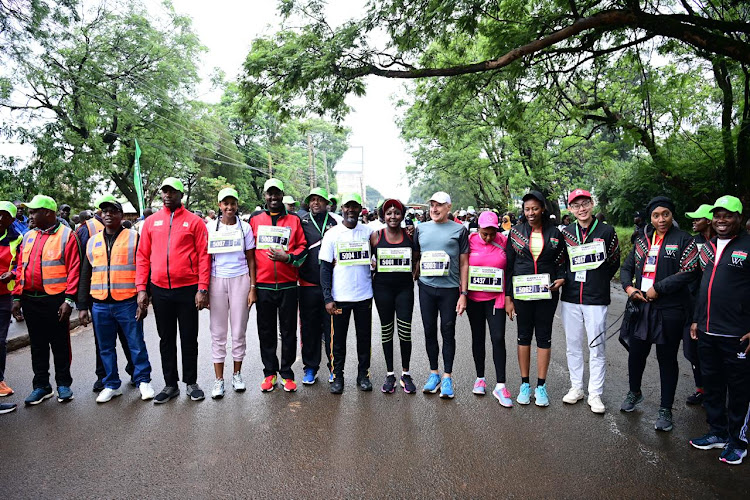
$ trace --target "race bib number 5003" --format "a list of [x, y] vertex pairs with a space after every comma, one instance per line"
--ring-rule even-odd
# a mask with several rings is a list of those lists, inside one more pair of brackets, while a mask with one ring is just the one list
[[282, 226], [270, 226], [260, 225], [258, 229], [256, 248], [261, 249], [280, 248], [285, 251], [289, 251], [289, 243], [291, 235], [291, 228]]

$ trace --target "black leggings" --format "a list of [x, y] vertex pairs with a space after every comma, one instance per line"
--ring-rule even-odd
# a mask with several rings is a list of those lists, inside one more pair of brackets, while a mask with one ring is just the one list
[[[663, 334], [667, 340], [665, 344], [656, 344], [657, 358], [659, 365], [661, 388], [661, 401], [660, 406], [664, 408], [672, 408], [674, 400], [679, 374], [678, 357], [679, 347], [685, 320], [683, 310], [672, 310], [666, 309], [661, 311]], [[641, 383], [647, 360], [651, 350], [652, 342], [631, 338], [628, 360], [629, 380], [630, 391], [638, 394], [641, 390]]]
[[466, 312], [470, 323], [472, 338], [472, 351], [476, 369], [477, 377], [483, 378], [485, 374], [485, 341], [486, 335], [485, 320], [489, 327], [496, 375], [498, 383], [505, 383], [506, 360], [505, 333], [506, 316], [505, 310], [495, 308], [495, 299], [476, 302], [468, 299]]
[[518, 337], [517, 341], [519, 346], [530, 346], [532, 338], [535, 334], [538, 348], [547, 349], [551, 348], [552, 329], [554, 316], [559, 300], [559, 292], [552, 292], [552, 299], [526, 301], [522, 300], [514, 300], [515, 311], [517, 315], [517, 325]]
[[440, 330], [443, 342], [444, 373], [451, 373], [455, 354], [455, 341], [456, 307], [459, 296], [459, 288], [436, 288], [419, 282], [419, 297], [421, 314], [425, 336], [425, 342], [430, 366], [430, 370], [438, 370], [439, 345], [438, 340], [438, 314], [440, 319]]
[[394, 329], [394, 314], [401, 349], [402, 367], [404, 371], [409, 371], [410, 360], [412, 347], [411, 338], [411, 325], [414, 301], [413, 282], [406, 286], [398, 288], [381, 285], [373, 284], [374, 298], [381, 324], [381, 340], [388, 373], [394, 371], [393, 339]]

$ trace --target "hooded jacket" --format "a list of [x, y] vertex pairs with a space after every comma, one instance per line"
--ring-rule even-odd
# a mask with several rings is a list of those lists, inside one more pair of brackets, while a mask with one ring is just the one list
[[565, 278], [566, 247], [561, 234], [557, 227], [548, 220], [544, 221], [542, 228], [543, 248], [535, 262], [529, 244], [532, 230], [530, 224], [525, 220], [512, 228], [508, 236], [506, 250], [507, 261], [505, 285], [506, 296], [513, 297], [512, 279], [516, 275], [549, 274], [551, 281]]
[[[585, 243], [591, 243], [597, 241], [603, 241], [606, 252], [606, 259], [598, 268], [586, 271], [586, 282], [579, 282], [575, 281], [575, 273], [570, 268], [570, 260], [566, 258], [566, 282], [562, 289], [561, 300], [570, 303], [589, 305], [609, 305], [611, 301], [610, 294], [610, 283], [620, 266], [621, 254], [618, 237], [614, 228], [607, 224], [601, 224], [594, 221], [592, 225], [593, 229], [585, 235]], [[577, 221], [563, 229], [562, 234], [567, 247], [573, 247], [582, 245], [583, 233]]]

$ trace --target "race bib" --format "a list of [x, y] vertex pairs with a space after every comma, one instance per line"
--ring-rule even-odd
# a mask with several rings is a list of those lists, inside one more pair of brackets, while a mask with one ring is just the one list
[[504, 269], [489, 267], [469, 266], [469, 278], [468, 291], [499, 292], [504, 292], [503, 285]]
[[421, 254], [420, 269], [420, 275], [427, 277], [440, 277], [449, 275], [450, 267], [450, 257], [445, 251], [426, 251]]
[[513, 277], [513, 282], [514, 298], [518, 300], [536, 300], [551, 299], [550, 284], [550, 274], [535, 274], [533, 275], [522, 275]]
[[336, 255], [337, 265], [345, 266], [366, 265], [370, 266], [370, 252], [369, 241], [356, 241], [336, 242]]
[[261, 250], [275, 248], [280, 248], [285, 251], [289, 251], [289, 243], [291, 236], [291, 228], [283, 226], [272, 226], [262, 225], [258, 227], [258, 233], [256, 239], [256, 248]]
[[603, 241], [595, 241], [593, 242], [584, 244], [577, 246], [568, 246], [568, 252], [570, 263], [570, 270], [574, 272], [590, 270], [598, 268], [606, 259], [605, 245]]
[[579, 271], [575, 272], [575, 281], [578, 282], [585, 283], [587, 278], [587, 271], [583, 270], [585, 271]]
[[243, 252], [243, 237], [241, 231], [237, 230], [232, 230], [230, 231], [209, 231], [208, 240], [208, 253], [210, 254], [229, 253], [238, 251]]
[[641, 290], [644, 294], [648, 292], [648, 290], [652, 288], [654, 283], [654, 280], [650, 278], [642, 277], [641, 284]]
[[652, 245], [646, 257], [646, 260], [643, 267], [643, 273], [651, 273], [656, 271], [656, 267], [660, 246], [656, 245]]
[[377, 272], [411, 272], [412, 258], [412, 249], [408, 247], [401, 248], [377, 248]]

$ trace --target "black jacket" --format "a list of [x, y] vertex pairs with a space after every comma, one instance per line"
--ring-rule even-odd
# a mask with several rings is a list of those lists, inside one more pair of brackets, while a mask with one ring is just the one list
[[750, 236], [743, 231], [739, 235], [732, 239], [723, 250], [719, 262], [715, 265], [715, 256], [717, 249], [717, 241], [716, 237], [702, 247], [699, 260], [703, 272], [694, 314], [694, 320], [701, 331], [722, 335], [728, 335], [740, 337], [750, 332], [750, 258]]
[[[672, 226], [665, 235], [659, 251], [654, 287], [659, 296], [652, 304], [658, 309], [671, 308], [683, 308], [687, 310], [689, 306], [690, 296], [688, 287], [690, 283], [699, 278], [700, 272], [697, 247], [692, 236], [686, 232]], [[654, 227], [649, 224], [645, 227], [645, 232], [638, 235], [633, 248], [626, 258], [620, 270], [621, 282], [624, 290], [630, 285], [640, 289], [645, 259], [648, 253], [654, 231]]]
[[[562, 289], [561, 300], [570, 303], [590, 305], [609, 305], [611, 301], [610, 296], [610, 283], [620, 266], [621, 254], [618, 237], [614, 228], [609, 224], [597, 223], [593, 230], [586, 237], [585, 242], [604, 241], [607, 259], [598, 268], [586, 271], [586, 283], [575, 281], [575, 273], [570, 270], [570, 260], [566, 258], [566, 282]], [[579, 234], [583, 237], [580, 227], [576, 230], [579, 223], [575, 222], [561, 230], [567, 247], [580, 246]]]
[[565, 278], [566, 248], [560, 232], [556, 226], [548, 221], [544, 223], [542, 230], [544, 245], [538, 259], [534, 261], [529, 245], [529, 238], [531, 234], [531, 226], [525, 221], [511, 228], [508, 237], [506, 247], [507, 263], [506, 268], [505, 289], [506, 296], [513, 297], [512, 279], [514, 275], [549, 274], [551, 281]]
[[[308, 254], [306, 260], [299, 269], [299, 277], [301, 281], [318, 285], [320, 284], [320, 273], [319, 254], [321, 241], [323, 236], [312, 219], [313, 215], [310, 211], [301, 216], [301, 223], [307, 243]], [[325, 222], [325, 227], [320, 227], [324, 233], [333, 226], [337, 225], [337, 221], [328, 213], [328, 218]]]

